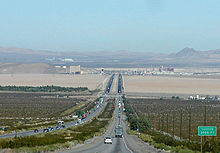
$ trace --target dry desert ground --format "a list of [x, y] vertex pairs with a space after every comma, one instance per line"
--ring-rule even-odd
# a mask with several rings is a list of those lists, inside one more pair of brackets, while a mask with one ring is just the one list
[[193, 95], [197, 94], [204, 95], [220, 95], [220, 79], [197, 78], [183, 78], [177, 77], [157, 76], [124, 76], [124, 84], [125, 92], [128, 93], [156, 93], [161, 94], [159, 93], [176, 94], [182, 94]]
[[95, 75], [90, 74], [86, 75], [79, 75], [59, 74], [12, 74], [14, 75], [8, 74], [1, 74], [0, 77], [0, 85], [3, 86], [9, 85], [24, 86], [40, 86], [53, 85], [67, 87], [87, 87], [91, 90], [97, 89], [97, 88], [101, 89], [104, 88], [104, 87], [107, 82], [109, 76], [99, 75]]

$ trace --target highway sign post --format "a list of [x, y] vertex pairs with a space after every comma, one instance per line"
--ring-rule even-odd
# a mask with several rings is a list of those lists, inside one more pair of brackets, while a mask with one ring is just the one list
[[5, 129], [4, 125], [1, 129], [1, 133], [3, 134]]
[[217, 136], [217, 127], [215, 126], [198, 126], [198, 136], [201, 136], [201, 153], [202, 153], [202, 144], [203, 146], [202, 137], [205, 136]]
[[215, 126], [198, 126], [198, 136], [216, 136], [217, 134], [217, 127]]

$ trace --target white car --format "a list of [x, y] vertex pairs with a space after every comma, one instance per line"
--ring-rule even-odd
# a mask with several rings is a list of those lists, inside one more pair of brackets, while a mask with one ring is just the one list
[[82, 122], [81, 118], [80, 120], [79, 118], [77, 121], [77, 124], [81, 124]]
[[112, 138], [110, 137], [106, 137], [104, 140], [104, 144], [112, 144]]

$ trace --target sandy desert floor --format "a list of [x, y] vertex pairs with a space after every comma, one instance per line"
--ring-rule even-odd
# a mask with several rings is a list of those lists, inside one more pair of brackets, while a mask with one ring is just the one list
[[91, 90], [98, 88], [102, 89], [107, 81], [109, 76], [99, 75], [79, 75], [59, 74], [12, 74], [14, 75], [6, 74], [1, 74], [0, 77], [0, 85], [3, 86], [9, 85], [24, 86], [38, 86], [53, 85], [67, 87], [87, 87]]
[[177, 77], [157, 76], [124, 76], [123, 75], [125, 92], [128, 93], [156, 93], [161, 94], [165, 93], [170, 94], [182, 94], [193, 95], [197, 94], [202, 95], [220, 95], [220, 79], [216, 79], [198, 78], [183, 78]]

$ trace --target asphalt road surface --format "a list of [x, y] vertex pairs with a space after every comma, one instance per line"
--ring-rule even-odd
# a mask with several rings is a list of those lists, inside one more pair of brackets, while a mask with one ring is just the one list
[[110, 79], [106, 88], [105, 93], [108, 94], [110, 93], [114, 79], [115, 75], [114, 73], [110, 78]]
[[[115, 110], [113, 117], [113, 120], [110, 124], [109, 128], [105, 134], [96, 142], [91, 144], [87, 144], [82, 146], [78, 148], [73, 149], [69, 151], [61, 152], [64, 153], [133, 153], [127, 146], [125, 142], [123, 137], [121, 138], [115, 138], [115, 133], [114, 131], [116, 126], [121, 125], [121, 119], [117, 116], [119, 116], [118, 113], [118, 103], [121, 98], [120, 96], [117, 96], [117, 102]], [[111, 137], [113, 142], [112, 144], [104, 144], [104, 138], [106, 137]]]

